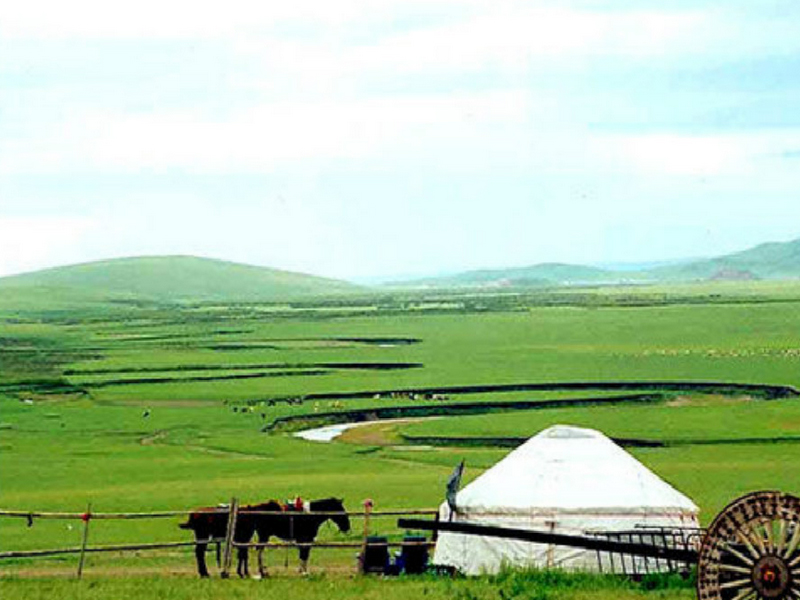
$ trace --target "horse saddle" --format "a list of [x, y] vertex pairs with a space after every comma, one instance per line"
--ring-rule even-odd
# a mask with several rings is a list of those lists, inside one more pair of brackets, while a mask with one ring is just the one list
[[299, 496], [293, 499], [287, 501], [283, 505], [283, 510], [290, 512], [310, 512], [310, 503], [304, 500]]

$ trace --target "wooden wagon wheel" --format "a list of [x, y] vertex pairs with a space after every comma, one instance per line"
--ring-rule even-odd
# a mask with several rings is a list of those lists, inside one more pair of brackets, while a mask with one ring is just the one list
[[715, 519], [704, 538], [699, 554], [697, 590], [699, 600], [800, 600], [800, 498], [775, 491], [761, 491], [746, 495], [729, 504]]

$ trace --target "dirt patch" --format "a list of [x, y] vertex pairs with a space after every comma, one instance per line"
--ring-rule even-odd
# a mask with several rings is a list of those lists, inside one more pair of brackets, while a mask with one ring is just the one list
[[431, 417], [427, 418], [408, 418], [384, 420], [372, 422], [359, 423], [355, 426], [343, 432], [336, 440], [346, 443], [361, 445], [378, 446], [395, 446], [403, 444], [403, 439], [397, 430], [397, 426], [402, 423], [420, 422], [420, 421], [439, 418], [440, 417]]
[[666, 405], [672, 407], [677, 407], [686, 406], [694, 404], [694, 398], [687, 396], [678, 396], [673, 399], [666, 402]]
[[666, 405], [670, 407], [697, 406], [714, 406], [735, 404], [745, 402], [753, 402], [757, 399], [750, 395], [742, 395], [730, 396], [714, 394], [700, 394], [698, 395], [679, 395], [667, 401]]
[[168, 432], [164, 430], [160, 430], [148, 436], [144, 437], [140, 439], [140, 444], [144, 446], [152, 445], [160, 442], [166, 439], [168, 435]]

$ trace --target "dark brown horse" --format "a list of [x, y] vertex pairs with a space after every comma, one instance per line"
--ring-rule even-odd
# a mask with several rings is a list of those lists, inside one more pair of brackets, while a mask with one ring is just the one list
[[[291, 505], [285, 505], [275, 500], [260, 504], [239, 507], [233, 541], [238, 544], [245, 544], [250, 542], [257, 531], [259, 543], [267, 543], [271, 536], [275, 536], [286, 541], [308, 544], [313, 542], [321, 525], [329, 519], [333, 521], [343, 533], [350, 530], [350, 523], [341, 499], [330, 498], [321, 500], [311, 501], [307, 507], [309, 512]], [[178, 527], [194, 531], [196, 543], [195, 552], [199, 576], [209, 577], [205, 559], [208, 543], [222, 539], [226, 536], [229, 515], [224, 509], [208, 507], [199, 509], [191, 513], [187, 521]], [[248, 547], [237, 547], [237, 572], [240, 577], [249, 576], [248, 561]], [[299, 550], [302, 572], [306, 571], [311, 546], [301, 546]], [[263, 563], [263, 547], [258, 551], [259, 572], [262, 577], [268, 576]], [[266, 512], [276, 514], [252, 514]], [[313, 514], [315, 513], [337, 513], [335, 514]]]
[[[219, 544], [226, 537], [229, 514], [226, 507], [204, 507], [196, 510], [189, 515], [187, 522], [179, 525], [179, 528], [193, 530], [196, 542], [195, 551], [198, 572], [201, 577], [209, 577], [205, 559], [208, 543], [217, 542], [217, 561], [219, 566]], [[254, 530], [240, 515], [250, 507], [240, 507], [234, 538], [234, 543], [247, 543], [252, 539]], [[238, 558], [237, 571], [242, 577], [242, 552], [246, 552], [246, 548], [237, 548]]]
[[[317, 535], [320, 526], [328, 520], [333, 521], [341, 532], [346, 533], [350, 531], [350, 522], [342, 500], [337, 498], [328, 498], [309, 502], [307, 512], [292, 505], [285, 506], [274, 500], [258, 506], [259, 511], [272, 512], [281, 514], [250, 515], [260, 544], [266, 544], [274, 536], [284, 541], [302, 544], [312, 544]], [[306, 574], [311, 545], [303, 545], [299, 547], [300, 571]], [[264, 547], [260, 547], [258, 551], [259, 576], [264, 577], [268, 575], [263, 562]], [[244, 548], [244, 563], [247, 570], [247, 548]]]

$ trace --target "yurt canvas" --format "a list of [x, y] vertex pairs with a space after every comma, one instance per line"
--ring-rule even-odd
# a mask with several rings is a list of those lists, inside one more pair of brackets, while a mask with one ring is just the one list
[[[597, 531], [618, 531], [646, 527], [698, 527], [698, 508], [692, 501], [665, 482], [599, 431], [558, 425], [543, 431], [523, 444], [456, 494], [455, 499], [456, 511], [452, 512], [447, 502], [440, 506], [440, 520], [475, 523], [576, 535]], [[442, 532], [438, 538], [434, 558], [434, 564], [453, 567], [466, 574], [495, 573], [503, 566], [557, 567], [575, 570], [598, 570], [598, 559], [596, 551], [500, 538]]]

